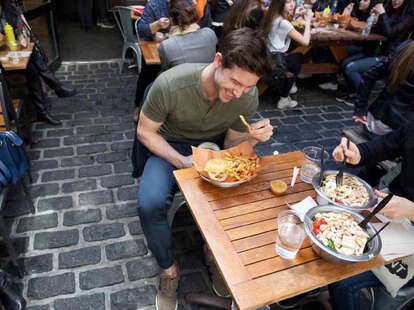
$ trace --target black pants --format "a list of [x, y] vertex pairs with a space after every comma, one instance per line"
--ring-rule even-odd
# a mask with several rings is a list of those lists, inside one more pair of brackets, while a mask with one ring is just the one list
[[93, 0], [78, 0], [77, 2], [78, 12], [81, 24], [83, 28], [87, 31], [93, 28], [93, 18], [92, 14], [93, 4]]
[[303, 54], [299, 53], [290, 53], [285, 56], [287, 72], [293, 73], [293, 77], [287, 77], [283, 87], [281, 91], [281, 97], [287, 97], [289, 94], [289, 92], [296, 80], [296, 78], [300, 71], [302, 62], [303, 62]]
[[56, 91], [62, 87], [62, 85], [48, 66], [45, 60], [37, 49], [38, 48], [34, 48], [28, 64], [26, 72], [28, 87], [34, 104], [38, 113], [45, 113], [47, 109], [45, 103], [45, 95], [42, 88], [41, 79], [51, 88]]
[[106, 10], [106, 0], [94, 0], [94, 7], [97, 18], [100, 22], [105, 21], [107, 21]]
[[142, 57], [142, 66], [137, 83], [135, 99], [135, 103], [137, 107], [141, 104], [146, 87], [155, 80], [161, 69], [160, 65], [147, 65]]

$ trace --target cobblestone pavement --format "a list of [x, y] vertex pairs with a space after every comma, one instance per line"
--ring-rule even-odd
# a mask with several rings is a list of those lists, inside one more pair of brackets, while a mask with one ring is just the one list
[[[130, 176], [131, 167], [129, 158], [134, 132], [132, 118], [136, 79], [136, 72], [130, 71], [120, 75], [118, 62], [63, 64], [56, 74], [61, 80], [78, 88], [79, 94], [74, 98], [58, 99], [50, 93], [53, 114], [63, 120], [63, 125], [55, 127], [40, 122], [33, 126], [33, 138], [37, 141], [29, 152], [32, 164], [33, 180], [31, 191], [37, 213], [33, 215], [17, 201], [9, 201], [6, 211], [10, 230], [24, 269], [23, 291], [31, 310], [120, 309], [153, 309], [156, 291], [158, 267], [153, 257], [148, 251], [137, 214], [136, 197], [138, 182]], [[352, 125], [350, 108], [336, 102], [333, 95], [316, 90], [311, 80], [299, 81], [299, 92], [296, 97], [301, 105], [295, 110], [277, 111], [275, 100], [270, 96], [261, 97], [260, 109], [254, 118], [267, 117], [279, 127], [270, 142], [257, 146], [257, 152], [261, 155], [300, 149], [305, 145], [321, 143], [331, 148], [338, 142], [341, 129]], [[208, 276], [201, 253], [201, 237], [188, 213], [184, 212], [176, 216], [174, 232], [178, 260], [182, 270], [180, 297], [189, 292], [211, 292]], [[198, 309], [184, 303], [181, 298], [180, 309]], [[0, 254], [4, 256], [6, 252], [3, 245]]]

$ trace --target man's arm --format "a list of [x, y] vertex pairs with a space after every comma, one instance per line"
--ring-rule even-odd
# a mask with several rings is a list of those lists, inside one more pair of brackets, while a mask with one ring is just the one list
[[192, 159], [191, 156], [185, 157], [180, 154], [158, 133], [158, 129], [161, 127], [162, 123], [154, 122], [149, 118], [141, 111], [137, 129], [137, 137], [139, 141], [147, 147], [152, 153], [169, 162], [173, 165], [178, 168], [184, 168], [191, 167], [192, 163]]

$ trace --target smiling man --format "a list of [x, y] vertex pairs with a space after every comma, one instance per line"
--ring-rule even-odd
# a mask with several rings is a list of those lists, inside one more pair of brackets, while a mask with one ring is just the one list
[[177, 309], [176, 293], [179, 277], [179, 270], [174, 258], [173, 240], [167, 221], [167, 212], [174, 194], [178, 190], [173, 174], [174, 169], [192, 166], [191, 146], [207, 141], [215, 142], [225, 149], [247, 140], [253, 145], [266, 141], [272, 136], [273, 130], [268, 119], [263, 119], [251, 125], [250, 133], [240, 120], [239, 114], [249, 119], [254, 115], [258, 106], [258, 92], [256, 85], [260, 77], [272, 73], [265, 41], [259, 34], [248, 28], [243, 28], [230, 33], [223, 41], [212, 64], [182, 64], [162, 73], [154, 82], [143, 105], [137, 128], [137, 136], [139, 143], [139, 161], [145, 161], [142, 171], [138, 171], [136, 175], [142, 174], [138, 195], [138, 205], [141, 222], [149, 247], [161, 268], [160, 285], [156, 301], [157, 309]]

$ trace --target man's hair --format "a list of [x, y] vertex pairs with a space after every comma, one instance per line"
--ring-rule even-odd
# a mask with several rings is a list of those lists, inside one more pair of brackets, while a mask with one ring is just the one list
[[271, 75], [273, 66], [267, 48], [266, 42], [261, 31], [256, 31], [248, 27], [244, 27], [233, 31], [224, 37], [220, 44], [219, 52], [222, 54], [222, 62], [223, 68], [227, 68], [231, 69], [235, 66], [255, 74], [260, 77], [268, 75]]

